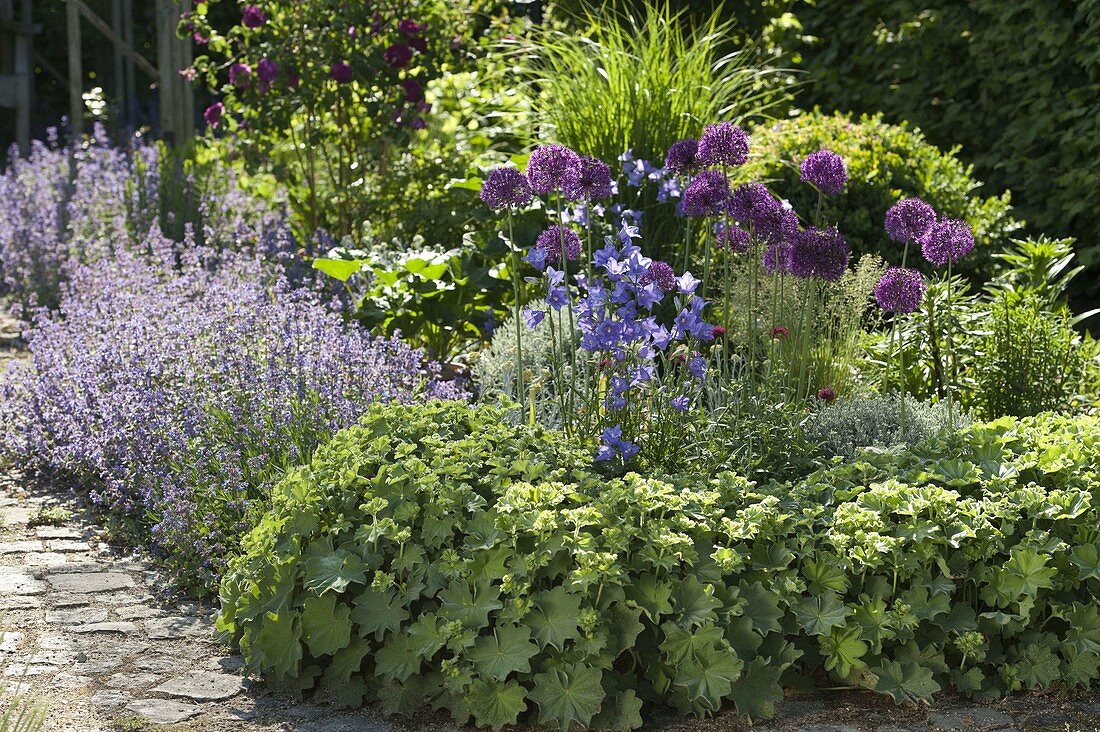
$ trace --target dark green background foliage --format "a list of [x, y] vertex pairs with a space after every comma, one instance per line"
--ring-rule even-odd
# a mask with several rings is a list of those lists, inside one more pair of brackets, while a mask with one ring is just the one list
[[[787, 198], [803, 217], [813, 217], [817, 204], [817, 190], [799, 181], [798, 165], [808, 154], [825, 147], [841, 155], [847, 163], [849, 181], [841, 195], [826, 198], [822, 209], [824, 220], [836, 223], [856, 253], [878, 253], [890, 262], [901, 263], [902, 247], [888, 239], [883, 226], [887, 209], [901, 197], [918, 195], [934, 207], [940, 215], [965, 219], [973, 226], [977, 249], [961, 262], [971, 274], [989, 275], [992, 268], [991, 254], [1007, 244], [1008, 234], [1020, 226], [1010, 213], [1009, 194], [993, 196], [973, 177], [970, 167], [959, 161], [950, 150], [942, 151], [925, 141], [921, 133], [906, 126], [887, 125], [880, 115], [857, 117], [813, 112], [752, 130], [753, 159], [744, 171], [747, 178], [766, 180], [781, 197]], [[907, 265], [919, 267], [923, 262], [918, 247], [910, 247]]]
[[250, 668], [357, 705], [369, 696], [402, 713], [430, 704], [497, 730], [522, 718], [567, 729], [574, 723], [605, 729], [637, 728], [643, 704], [671, 706], [681, 713], [707, 714], [730, 702], [747, 718], [769, 717], [791, 674], [825, 674], [906, 702], [949, 687], [980, 696], [1057, 684], [1086, 687], [1100, 675], [1100, 475], [1100, 423], [1094, 418], [1005, 419], [910, 451], [867, 453], [852, 463], [825, 469], [796, 484], [757, 486], [727, 472], [712, 478], [602, 478], [585, 471], [586, 457], [552, 432], [503, 424], [501, 412], [458, 404], [376, 409], [362, 425], [345, 431], [276, 489], [273, 508], [249, 538], [223, 583], [221, 629], [239, 641]]
[[[977, 174], [994, 191], [1011, 189], [1017, 206], [1033, 231], [1078, 237], [1082, 263], [1100, 273], [1100, 9], [1100, 0], [929, 0], [817, 0], [811, 5], [798, 3], [794, 9], [813, 42], [802, 51], [809, 78], [803, 100], [833, 109], [858, 112], [884, 112], [889, 121], [907, 120], [921, 129], [931, 142], [944, 148], [961, 144], [963, 159], [974, 162]], [[1096, 276], [1079, 282], [1094, 296], [1100, 292]]]

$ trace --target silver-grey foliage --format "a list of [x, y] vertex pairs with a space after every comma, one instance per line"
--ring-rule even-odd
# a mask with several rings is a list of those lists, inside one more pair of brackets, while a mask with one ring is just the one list
[[[902, 431], [900, 415], [900, 400], [896, 395], [851, 396], [823, 408], [812, 417], [807, 426], [807, 437], [821, 443], [828, 454], [851, 457], [862, 447], [890, 447], [900, 444], [912, 444], [931, 437], [948, 433], [948, 415], [946, 402], [927, 403], [906, 395], [906, 428]], [[955, 405], [954, 429], [964, 428], [971, 423], [970, 418]]]

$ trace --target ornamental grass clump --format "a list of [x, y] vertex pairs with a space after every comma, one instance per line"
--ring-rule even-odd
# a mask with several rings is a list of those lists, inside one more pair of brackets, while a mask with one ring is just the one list
[[329, 434], [354, 422], [374, 401], [403, 402], [424, 398], [460, 396], [455, 384], [437, 382], [435, 366], [422, 364], [421, 354], [397, 340], [378, 339], [344, 322], [342, 315], [310, 290], [297, 288], [259, 255], [224, 253], [150, 236], [147, 255], [127, 253], [73, 270], [58, 312], [38, 311], [29, 334], [30, 360], [15, 363], [0, 383], [0, 447], [4, 458], [34, 472], [54, 474], [86, 489], [93, 503], [129, 527], [161, 556], [183, 588], [199, 592], [212, 590], [254, 512], [266, 504], [268, 490], [284, 468], [306, 459]]

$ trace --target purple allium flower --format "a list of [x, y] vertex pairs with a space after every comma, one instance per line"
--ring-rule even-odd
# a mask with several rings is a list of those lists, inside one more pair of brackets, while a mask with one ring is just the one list
[[819, 400], [828, 404], [836, 400], [836, 391], [830, 387], [823, 387], [816, 393]]
[[917, 243], [936, 222], [936, 213], [932, 207], [919, 198], [902, 198], [888, 210], [885, 216], [885, 229], [890, 239], [901, 244]]
[[826, 281], [834, 282], [840, 279], [847, 269], [850, 251], [846, 242], [835, 227], [824, 229], [811, 227], [797, 233], [790, 251], [790, 272], [796, 276], [803, 278], [816, 277]]
[[598, 200], [608, 198], [612, 195], [612, 181], [610, 167], [601, 160], [591, 157], [582, 157], [580, 161], [578, 172], [575, 176], [569, 176], [564, 185], [564, 193], [568, 199], [576, 201], [585, 199], [592, 200]]
[[694, 172], [699, 166], [698, 152], [699, 148], [699, 141], [693, 138], [689, 138], [673, 143], [668, 150], [665, 161], [665, 168], [676, 174], [684, 174]]
[[230, 82], [235, 88], [243, 88], [248, 86], [251, 78], [251, 69], [247, 64], [239, 63], [234, 63], [229, 67], [228, 74]]
[[841, 156], [829, 150], [823, 149], [810, 154], [800, 165], [800, 177], [802, 181], [810, 183], [825, 195], [836, 195], [840, 193], [848, 179], [848, 175], [845, 161]]
[[954, 263], [971, 251], [975, 244], [971, 227], [964, 221], [956, 219], [947, 219], [933, 225], [920, 239], [921, 248], [925, 259], [936, 266], [941, 267], [950, 262]]
[[416, 35], [424, 31], [427, 26], [408, 19], [403, 19], [398, 22], [398, 31], [406, 35]]
[[224, 105], [220, 102], [216, 102], [206, 108], [203, 114], [204, 120], [211, 128], [215, 128], [219, 125], [224, 113]]
[[278, 64], [273, 60], [265, 57], [260, 60], [257, 65], [257, 77], [264, 85], [268, 85], [276, 79], [278, 74]]
[[242, 12], [242, 23], [246, 28], [253, 29], [260, 27], [267, 22], [267, 18], [263, 10], [257, 5], [251, 4], [245, 6]]
[[694, 217], [713, 216], [721, 212], [729, 196], [729, 188], [727, 179], [722, 172], [715, 170], [706, 170], [693, 177], [683, 194], [682, 201], [683, 212], [685, 216]]
[[732, 252], [739, 253], [744, 253], [748, 251], [750, 243], [750, 236], [748, 232], [732, 224], [721, 227], [716, 234], [716, 246], [720, 249], [727, 249]]
[[639, 281], [643, 285], [655, 282], [662, 292], [668, 292], [676, 289], [676, 276], [671, 266], [662, 261], [655, 261], [650, 264], [647, 272], [643, 275]]
[[580, 174], [581, 160], [577, 154], [567, 147], [559, 145], [541, 146], [532, 152], [529, 159], [526, 174], [531, 188], [535, 193], [544, 195], [556, 191], [563, 191], [575, 185]]
[[383, 59], [386, 64], [392, 68], [398, 69], [407, 67], [411, 61], [414, 53], [413, 47], [407, 44], [394, 44], [385, 49], [383, 53]]
[[691, 398], [687, 395], [681, 395], [670, 400], [670, 406], [674, 409], [681, 412], [687, 411], [690, 407], [691, 403]]
[[896, 267], [889, 267], [874, 289], [874, 296], [879, 307], [885, 311], [893, 313], [908, 313], [916, 311], [919, 307], [927, 288], [926, 284], [920, 272], [912, 269]]
[[546, 251], [547, 260], [556, 264], [560, 263], [563, 243], [565, 255], [568, 260], [577, 260], [583, 247], [579, 235], [572, 229], [558, 225], [553, 225], [541, 233], [536, 240], [536, 248], [542, 249]]
[[340, 84], [349, 83], [352, 78], [352, 73], [351, 66], [345, 62], [342, 61], [333, 63], [330, 69], [329, 76], [335, 81]]
[[727, 208], [730, 215], [744, 226], [749, 226], [755, 236], [771, 245], [776, 246], [789, 241], [797, 234], [798, 228], [797, 214], [782, 205], [762, 184], [756, 183], [743, 184], [735, 189], [729, 198]]
[[424, 93], [422, 85], [415, 79], [405, 79], [400, 83], [405, 92], [406, 101], [413, 102], [417, 102], [424, 99]]
[[762, 264], [766, 272], [771, 275], [791, 272], [792, 256], [794, 246], [793, 241], [782, 240], [768, 245], [762, 256]]
[[698, 158], [700, 163], [705, 166], [741, 166], [748, 160], [749, 146], [749, 138], [743, 129], [729, 122], [708, 125], [698, 143]]
[[496, 211], [513, 206], [524, 206], [532, 200], [532, 194], [526, 178], [521, 172], [514, 168], [506, 167], [499, 167], [491, 170], [483, 183], [480, 193], [480, 199]]

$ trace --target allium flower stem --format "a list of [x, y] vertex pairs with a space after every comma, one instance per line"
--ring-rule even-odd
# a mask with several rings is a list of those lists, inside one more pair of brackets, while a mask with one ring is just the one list
[[[892, 319], [894, 347], [898, 349], [899, 361], [899, 422], [902, 436], [907, 435], [906, 391], [905, 346], [901, 336], [899, 320], [900, 313], [895, 312]], [[907, 256], [909, 245], [907, 240], [903, 248], [902, 269], [906, 267]]]
[[507, 215], [509, 244], [512, 251], [512, 275], [514, 294], [514, 305], [515, 309], [513, 318], [516, 334], [516, 375], [517, 393], [519, 398], [521, 421], [526, 409], [526, 393], [524, 379], [524, 367], [522, 349], [522, 331], [523, 327], [521, 314], [523, 305], [521, 297], [522, 289], [522, 280], [520, 272], [520, 262], [519, 249], [514, 240], [513, 220], [512, 207], [509, 206]]
[[954, 388], [953, 355], [953, 313], [952, 258], [947, 260], [946, 303], [947, 313], [945, 319], [945, 347], [944, 362], [945, 384], [948, 412], [948, 432], [954, 432], [953, 395]]

